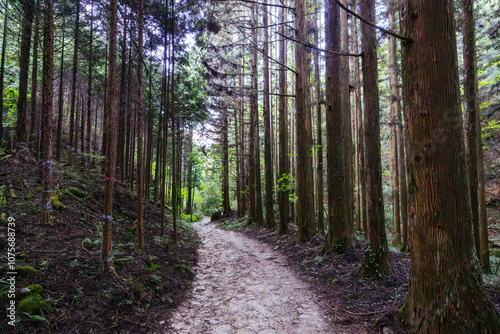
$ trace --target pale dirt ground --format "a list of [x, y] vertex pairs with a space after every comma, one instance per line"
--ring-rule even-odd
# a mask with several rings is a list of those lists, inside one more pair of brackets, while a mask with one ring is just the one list
[[308, 284], [301, 280], [287, 265], [286, 259], [267, 245], [237, 232], [220, 230], [206, 218], [194, 225], [201, 239], [199, 262], [196, 271], [192, 294], [174, 313], [171, 323], [172, 329], [167, 333], [251, 333], [268, 334], [283, 333], [287, 334], [330, 333], [346, 333], [345, 329], [335, 328], [329, 323], [317, 296], [309, 289]]

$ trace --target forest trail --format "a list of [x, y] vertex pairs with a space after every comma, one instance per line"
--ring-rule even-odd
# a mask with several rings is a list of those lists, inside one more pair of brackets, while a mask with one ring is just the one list
[[283, 255], [273, 251], [268, 245], [233, 231], [224, 231], [211, 224], [209, 218], [205, 218], [200, 222], [192, 224], [197, 230], [201, 240], [199, 252], [200, 256], [193, 285], [193, 295], [181, 305], [174, 314], [171, 321], [172, 333], [287, 333], [335, 333], [334, 329], [328, 325], [320, 306], [317, 302], [318, 298], [298, 276], [287, 266], [287, 262]]

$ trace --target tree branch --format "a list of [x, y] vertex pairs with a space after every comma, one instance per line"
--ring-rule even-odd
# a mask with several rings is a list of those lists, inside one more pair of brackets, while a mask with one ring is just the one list
[[353, 11], [350, 10], [338, 0], [334, 0], [337, 5], [338, 5], [344, 10], [350, 14], [357, 18], [364, 23], [370, 26], [386, 33], [396, 38], [409, 42], [413, 42], [414, 41], [410, 38], [404, 37], [389, 29], [386, 29], [382, 27], [375, 25], [375, 24], [368, 21]]
[[265, 53], [256, 45], [246, 36], [240, 27], [236, 26], [236, 27], [245, 38], [254, 48], [266, 57], [276, 63], [291, 71], [297, 75], [299, 74], [293, 69], [275, 59], [271, 57]]
[[215, 1], [222, 2], [232, 2], [236, 1], [248, 3], [271, 7], [275, 7], [287, 9], [293, 12], [295, 11], [295, 8], [277, 4], [266, 4], [255, 1], [249, 0], [217, 0]]
[[316, 50], [327, 53], [342, 56], [346, 56], [359, 57], [363, 55], [362, 53], [360, 54], [355, 54], [339, 52], [321, 49], [312, 44], [303, 42], [287, 36], [278, 32], [274, 32], [277, 34], [287, 39], [292, 41], [303, 45]]

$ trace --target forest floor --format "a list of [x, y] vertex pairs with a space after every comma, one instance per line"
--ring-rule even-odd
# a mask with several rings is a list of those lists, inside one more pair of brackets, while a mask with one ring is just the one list
[[[166, 237], [160, 237], [159, 209], [148, 201], [145, 210], [145, 253], [138, 253], [136, 245], [136, 197], [120, 182], [116, 182], [114, 191], [113, 254], [117, 277], [103, 271], [100, 259], [100, 247], [102, 239], [102, 211], [104, 176], [96, 169], [88, 170], [56, 163], [54, 169], [53, 225], [44, 225], [39, 223], [41, 191], [37, 176], [38, 164], [33, 161], [20, 161], [12, 157], [3, 156], [0, 161], [0, 305], [8, 305], [7, 285], [7, 218], [15, 218], [16, 264], [18, 273], [15, 277], [17, 314], [16, 326], [7, 326], [6, 307], [0, 307], [0, 333], [149, 333], [163, 330], [172, 310], [180, 304], [190, 290], [197, 258], [198, 237], [188, 223], [179, 222], [179, 243], [176, 247], [170, 241], [172, 230], [171, 223], [166, 224]], [[24, 296], [21, 289], [31, 287], [30, 291], [24, 290]]]

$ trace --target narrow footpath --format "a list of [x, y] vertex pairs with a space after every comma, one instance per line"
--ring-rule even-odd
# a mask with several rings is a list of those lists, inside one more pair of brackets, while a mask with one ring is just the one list
[[337, 333], [327, 322], [317, 297], [299, 277], [287, 265], [286, 258], [267, 245], [236, 232], [220, 230], [206, 218], [194, 225], [201, 239], [199, 262], [196, 271], [192, 295], [178, 309], [172, 317], [170, 333], [250, 333], [269, 334], [284, 333], [288, 334], [327, 333]]

